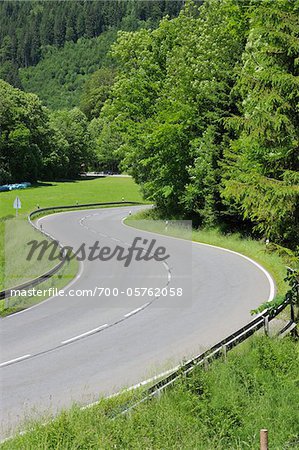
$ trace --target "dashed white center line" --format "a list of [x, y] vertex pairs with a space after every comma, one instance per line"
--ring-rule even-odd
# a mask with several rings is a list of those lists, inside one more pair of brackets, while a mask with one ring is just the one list
[[143, 309], [147, 306], [148, 306], [150, 302], [147, 303], [140, 307], [124, 315], [125, 318], [126, 316], [126, 318], [131, 316], [135, 314]]
[[20, 357], [4, 362], [0, 364], [0, 367], [4, 367], [11, 364], [25, 359], [30, 357], [31, 355], [32, 354], [28, 354], [24, 355]]
[[105, 324], [101, 326], [86, 332], [71, 338], [67, 340], [62, 341], [61, 344], [66, 344], [77, 340], [97, 332], [107, 327], [108, 325], [109, 324]]

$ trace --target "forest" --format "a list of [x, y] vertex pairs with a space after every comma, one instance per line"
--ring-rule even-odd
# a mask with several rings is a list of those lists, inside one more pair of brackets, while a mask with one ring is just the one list
[[43, 48], [49, 45], [63, 46], [66, 41], [76, 42], [80, 38], [92, 38], [98, 36], [104, 31], [110, 28], [119, 26], [124, 18], [131, 23], [133, 28], [136, 22], [149, 20], [153, 23], [166, 15], [172, 17], [177, 15], [184, 2], [180, 0], [158, 0], [153, 2], [149, 0], [142, 1], [134, 0], [117, 0], [113, 1], [81, 0], [69, 2], [61, 0], [47, 2], [39, 0], [22, 2], [16, 1], [3, 1], [0, 5], [0, 39], [2, 46], [8, 48], [9, 52], [6, 56], [7, 60], [12, 62], [19, 67], [27, 67], [35, 64], [41, 59]]
[[35, 0], [22, 2], [7, 0], [0, 2], [0, 77], [17, 87], [22, 86], [18, 71], [19, 67], [27, 67], [36, 65], [50, 49], [63, 47], [65, 43], [75, 43], [81, 39], [91, 39], [112, 28], [118, 29], [123, 28], [133, 30], [145, 22], [153, 26], [165, 15], [172, 17], [176, 16], [183, 4], [183, 0], [145, 0], [141, 1], [135, 0], [118, 0], [108, 1], [86, 0], [67, 1], [61, 0], [51, 1]]
[[[203, 2], [107, 2], [99, 17], [88, 8], [98, 8], [101, 2], [55, 2], [59, 7], [53, 8], [53, 2], [1, 2], [1, 73], [5, 75], [5, 64], [16, 67], [16, 80], [1, 81], [0, 86], [0, 182], [74, 177], [87, 168], [102, 169], [116, 167], [131, 174], [141, 188], [145, 198], [156, 203], [162, 216], [192, 218], [196, 225], [211, 227], [218, 226], [241, 229], [296, 250], [299, 237], [299, 0], [207, 0]], [[92, 55], [81, 74], [76, 49]], [[49, 75], [51, 64], [60, 69], [53, 74], [54, 81], [61, 77], [60, 90], [50, 83]], [[64, 88], [76, 93], [54, 101], [50, 97]], [[130, 6], [134, 11], [134, 19], [125, 26], [120, 25]], [[20, 43], [28, 31], [31, 52], [28, 56]], [[42, 94], [42, 102], [37, 96], [18, 89], [23, 84], [26, 89]], [[86, 27], [77, 28], [80, 16]], [[46, 30], [51, 18], [52, 22], [50, 36]], [[26, 32], [26, 19], [31, 23]], [[35, 48], [32, 42], [33, 37], [37, 39]], [[75, 26], [72, 17], [78, 17]], [[18, 19], [26, 16], [22, 24]]]

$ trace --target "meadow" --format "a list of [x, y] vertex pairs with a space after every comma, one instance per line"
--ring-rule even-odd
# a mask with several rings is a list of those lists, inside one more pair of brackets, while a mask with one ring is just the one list
[[22, 208], [20, 212], [24, 216], [39, 206], [40, 208], [61, 205], [61, 206], [79, 203], [106, 202], [121, 201], [123, 197], [126, 201], [143, 201], [138, 187], [130, 177], [107, 177], [90, 180], [85, 180], [58, 182], [46, 182], [38, 183], [30, 188], [22, 190], [5, 192], [0, 192], [0, 218], [7, 218], [12, 217], [16, 214], [13, 208], [13, 203], [16, 196], [19, 196], [22, 203]]

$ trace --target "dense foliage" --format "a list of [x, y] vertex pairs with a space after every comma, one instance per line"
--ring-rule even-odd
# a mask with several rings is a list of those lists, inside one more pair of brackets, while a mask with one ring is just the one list
[[129, 394], [101, 400], [98, 405], [83, 409], [78, 406], [62, 413], [55, 419], [50, 421], [28, 426], [28, 431], [2, 444], [3, 450], [15, 450], [34, 449], [38, 450], [63, 448], [69, 450], [76, 448], [127, 449], [156, 449], [239, 450], [259, 448], [259, 430], [266, 427], [269, 431], [269, 448], [292, 450], [298, 449], [299, 438], [298, 427], [298, 413], [299, 391], [297, 387], [299, 364], [299, 344], [289, 339], [271, 339], [260, 336], [242, 345], [228, 354], [226, 362], [219, 360], [212, 363], [207, 369], [197, 368], [190, 374], [179, 381], [160, 395], [147, 402], [142, 402], [128, 414], [122, 414], [124, 407], [139, 400], [140, 396], [136, 393], [128, 399]]
[[23, 88], [28, 92], [36, 93], [46, 105], [54, 109], [71, 108], [78, 105], [82, 89], [85, 82], [92, 73], [101, 67], [111, 64], [110, 58], [106, 56], [111, 44], [115, 40], [118, 29], [135, 30], [141, 27], [155, 27], [163, 15], [176, 16], [183, 5], [183, 0], [157, 0], [153, 1], [123, 0], [104, 1], [84, 0], [70, 2], [57, 0], [48, 2], [37, 0], [22, 2], [6, 0], [0, 3], [0, 78], [19, 88]]
[[69, 111], [60, 111], [50, 114], [42, 104], [36, 95], [25, 93], [18, 89], [14, 88], [0, 79], [0, 184], [22, 181], [33, 181], [44, 178], [72, 178], [77, 176], [92, 163], [94, 156], [92, 143], [88, 128], [87, 118], [80, 110], [76, 109]]
[[111, 90], [115, 80], [116, 74], [116, 69], [112, 67], [103, 67], [92, 74], [89, 79], [85, 82], [83, 92], [81, 96], [80, 103], [80, 108], [87, 116], [90, 119], [98, 117], [105, 102], [109, 97]]
[[229, 123], [235, 132], [235, 137], [225, 155], [227, 167], [224, 195], [225, 199], [232, 200], [245, 216], [258, 224], [258, 228], [276, 240], [299, 241], [299, 77], [299, 2], [279, 1], [281, 2], [263, 2], [251, 13], [250, 31], [242, 60], [243, 66], [235, 87], [236, 93], [240, 96], [239, 115], [232, 118]]
[[16, 87], [22, 87], [28, 92], [36, 93], [47, 106], [53, 109], [70, 108], [78, 106], [84, 84], [93, 72], [102, 67], [114, 66], [108, 54], [111, 44], [115, 41], [118, 28], [131, 31], [146, 27], [156, 27], [161, 17], [167, 14], [171, 17], [177, 15], [183, 3], [182, 0], [170, 1], [138, 1], [134, 0], [96, 1], [77, 1], [73, 2], [55, 1], [47, 2], [34, 0], [25, 2], [0, 2], [0, 77]]
[[135, 0], [125, 0], [103, 1], [92, 0], [66, 1], [51, 1], [33, 0], [24, 2], [14, 1], [1, 1], [0, 6], [0, 34], [1, 50], [5, 49], [6, 53], [5, 59], [0, 57], [0, 61], [7, 60], [19, 67], [26, 67], [36, 64], [41, 58], [43, 48], [50, 45], [61, 46], [66, 42], [75, 42], [81, 38], [92, 38], [98, 36], [110, 27], [118, 27], [124, 18], [133, 25], [140, 20], [144, 21], [149, 19], [155, 21], [167, 14], [171, 16], [177, 15], [183, 3], [183, 0], [158, 0], [154, 1], [148, 0], [141, 1]]
[[244, 45], [244, 22], [241, 9], [236, 2], [229, 2], [214, 1], [206, 4], [200, 8], [200, 15], [193, 5], [187, 6], [176, 20], [163, 20], [155, 31], [145, 30], [135, 33], [122, 33], [114, 47], [114, 55], [117, 59], [119, 74], [110, 98], [103, 107], [101, 117], [119, 138], [114, 141], [121, 144], [115, 151], [122, 152], [125, 167], [130, 169], [134, 177], [142, 186], [145, 195], [168, 213], [195, 213], [200, 221], [211, 223], [215, 221], [219, 207], [219, 161], [223, 131], [223, 119], [229, 115], [233, 107], [230, 100], [230, 91], [235, 79], [234, 67], [240, 59]]
[[299, 2], [284, 0], [239, 1], [235, 0], [208, 0], [199, 8], [189, 2], [178, 17], [172, 20], [164, 19], [156, 30], [141, 30], [135, 33], [121, 32], [113, 50], [118, 66], [118, 75], [108, 99], [101, 110], [100, 119], [102, 130], [100, 138], [104, 141], [109, 129], [110, 151], [115, 155], [121, 155], [124, 167], [131, 172], [143, 190], [145, 197], [155, 202], [164, 213], [192, 217], [197, 223], [210, 226], [225, 221], [231, 225], [242, 220], [266, 237], [295, 246], [299, 241], [299, 190], [298, 181], [299, 149], [298, 138], [299, 122], [298, 109], [299, 93], [298, 74], [299, 32]]
[[59, 170], [57, 174], [57, 160], [52, 161], [50, 156], [49, 160], [44, 161], [48, 172], [50, 163], [52, 167], [52, 178], [71, 178], [78, 175], [88, 169], [93, 162], [94, 158], [92, 142], [90, 134], [88, 130], [88, 122], [86, 116], [77, 107], [69, 111], [64, 110], [51, 113], [50, 118], [50, 124], [55, 133], [57, 153], [53, 156], [58, 158]]
[[113, 62], [108, 54], [111, 44], [115, 41], [117, 34], [116, 28], [103, 33], [98, 37], [90, 39], [84, 38], [80, 38], [76, 43], [72, 42], [68, 42], [61, 48], [51, 46], [45, 49], [43, 59], [35, 66], [19, 69], [19, 75], [23, 86], [26, 91], [35, 93], [39, 96], [46, 106], [52, 109], [71, 108], [79, 105], [80, 100], [85, 84], [89, 79], [92, 73], [103, 67], [113, 68]]
[[0, 80], [0, 164], [0, 183], [11, 181], [31, 181], [37, 179], [38, 174], [42, 166], [42, 159], [49, 150], [50, 138], [50, 132], [47, 115], [40, 101], [35, 95], [23, 93], [22, 91], [13, 88], [8, 84]]

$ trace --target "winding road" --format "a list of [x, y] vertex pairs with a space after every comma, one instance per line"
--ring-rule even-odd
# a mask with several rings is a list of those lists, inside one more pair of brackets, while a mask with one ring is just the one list
[[[76, 249], [84, 243], [86, 248], [92, 247], [97, 240], [100, 248], [104, 246], [129, 248], [136, 237], [146, 239], [144, 249], [154, 240], [155, 247], [164, 246], [169, 256], [165, 261], [137, 261], [133, 259], [128, 267], [114, 257], [110, 261], [92, 260], [81, 261], [78, 275], [65, 290], [65, 295], [51, 298], [23, 312], [1, 319], [0, 374], [1, 397], [0, 406], [2, 438], [9, 434], [26, 419], [56, 412], [74, 403], [87, 404], [95, 401], [102, 395], [108, 395], [158, 374], [203, 351], [253, 319], [250, 311], [274, 296], [274, 283], [265, 270], [249, 259], [233, 252], [214, 247], [137, 230], [124, 224], [122, 218], [143, 207], [122, 207], [52, 214], [39, 220], [45, 230], [65, 245], [69, 245]], [[142, 296], [132, 295], [135, 288], [141, 288]], [[111, 295], [99, 295], [101, 286]]]

